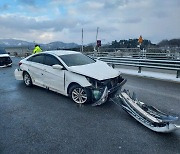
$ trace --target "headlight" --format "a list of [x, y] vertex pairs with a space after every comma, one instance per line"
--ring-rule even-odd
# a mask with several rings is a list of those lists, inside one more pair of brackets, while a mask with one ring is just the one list
[[96, 80], [92, 78], [88, 77], [85, 78], [90, 82], [88, 83], [90, 83], [94, 86], [95, 86]]
[[114, 68], [114, 64], [108, 63], [106, 64], [112, 68]]
[[103, 93], [99, 90], [93, 90], [92, 92], [95, 99], [96, 100], [100, 99], [100, 98], [102, 94]]

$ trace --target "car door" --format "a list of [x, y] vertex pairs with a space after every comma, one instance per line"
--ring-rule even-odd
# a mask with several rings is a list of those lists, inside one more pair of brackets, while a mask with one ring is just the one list
[[63, 69], [54, 69], [52, 66], [56, 64], [63, 66], [62, 65], [61, 63], [55, 56], [47, 54], [45, 57], [45, 61], [44, 62], [45, 66], [44, 71], [44, 80], [43, 78], [44, 82], [45, 86], [46, 86], [52, 90], [60, 92], [60, 93], [64, 93], [64, 86], [65, 70]]
[[34, 84], [41, 86], [43, 86], [44, 72], [44, 58], [45, 58], [44, 54], [38, 54], [40, 55], [35, 55], [31, 57], [28, 60], [27, 58], [28, 72], [29, 73], [32, 79]]

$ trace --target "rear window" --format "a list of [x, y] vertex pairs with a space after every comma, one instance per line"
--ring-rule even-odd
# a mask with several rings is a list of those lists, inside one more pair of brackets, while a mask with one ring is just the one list
[[39, 63], [44, 64], [44, 55], [40, 54], [41, 55], [36, 55], [29, 58], [26, 60], [29, 61]]

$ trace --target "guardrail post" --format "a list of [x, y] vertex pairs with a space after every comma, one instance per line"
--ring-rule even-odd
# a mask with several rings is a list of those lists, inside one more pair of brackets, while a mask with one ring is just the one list
[[141, 73], [141, 66], [139, 66], [138, 69], [138, 73]]
[[112, 68], [115, 68], [115, 64], [112, 64]]
[[176, 77], [177, 79], [180, 75], [180, 70], [177, 70], [177, 74]]

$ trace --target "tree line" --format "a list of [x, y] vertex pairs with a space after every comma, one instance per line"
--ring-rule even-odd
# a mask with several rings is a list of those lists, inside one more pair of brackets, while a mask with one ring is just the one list
[[[151, 43], [151, 41], [149, 40], [145, 40], [147, 39], [143, 40], [143, 41], [141, 45], [143, 48], [158, 47], [180, 47], [180, 39], [163, 40], [160, 42], [156, 44]], [[112, 44], [108, 46], [111, 48], [134, 48], [138, 47], [139, 43], [138, 44], [138, 39], [131, 39], [127, 40], [123, 40], [117, 41], [118, 40], [112, 41]]]
[[[165, 47], [180, 47], [180, 39], [163, 40], [156, 44], [154, 44], [149, 40], [144, 39], [140, 47], [145, 49], [148, 48]], [[102, 45], [101, 48], [135, 48], [139, 47], [139, 44], [138, 39], [131, 39], [127, 40], [121, 40], [117, 41], [117, 40], [111, 42], [113, 43], [106, 45]], [[87, 45], [83, 47], [83, 51], [86, 52], [92, 52], [94, 50], [94, 46], [91, 44], [92, 45]], [[81, 51], [82, 46], [77, 46], [79, 47], [67, 49], [68, 50]]]
[[[118, 40], [112, 41], [111, 45], [108, 46], [111, 48], [137, 48], [139, 44], [138, 39], [131, 39], [127, 40], [123, 40], [117, 41]], [[152, 41], [148, 40], [143, 40], [142, 44], [141, 45], [143, 48], [156, 46], [157, 45], [150, 42]]]
[[157, 44], [158, 46], [163, 47], [168, 47], [166, 46], [171, 47], [180, 47], [180, 39], [173, 39], [169, 40], [165, 39], [167, 40], [163, 40]]

